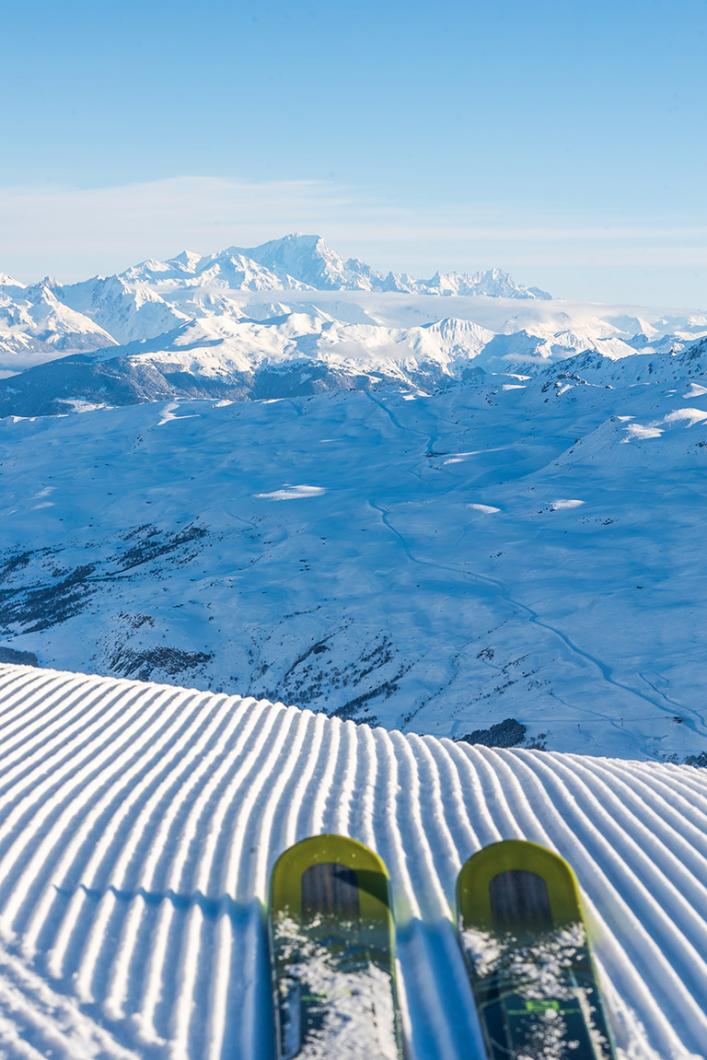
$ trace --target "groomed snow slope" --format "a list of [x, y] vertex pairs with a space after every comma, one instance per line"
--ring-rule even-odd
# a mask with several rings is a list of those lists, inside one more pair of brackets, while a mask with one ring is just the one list
[[2, 1057], [231, 1057], [268, 1060], [273, 1054], [264, 908], [268, 876], [273, 860], [287, 845], [309, 834], [332, 830], [352, 835], [378, 850], [390, 868], [394, 891], [401, 979], [411, 1058], [481, 1057], [471, 999], [450, 921], [455, 877], [461, 862], [479, 847], [504, 837], [526, 837], [555, 848], [573, 863], [585, 895], [593, 941], [617, 1041], [625, 1058], [701, 1056], [707, 1032], [704, 1013], [707, 891], [707, 777], [695, 768], [530, 751], [501, 751], [370, 728], [277, 704], [151, 684], [5, 665], [0, 668], [0, 1051]]

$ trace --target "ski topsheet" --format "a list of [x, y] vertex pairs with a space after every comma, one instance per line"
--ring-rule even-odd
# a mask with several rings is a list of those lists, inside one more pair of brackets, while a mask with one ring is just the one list
[[373, 1057], [398, 1060], [401, 1052], [395, 977], [393, 930], [387, 869], [381, 859], [364, 845], [344, 836], [324, 835], [303, 840], [282, 854], [272, 870], [270, 902], [270, 932], [278, 1055], [283, 1060], [292, 1058]]
[[559, 856], [533, 843], [508, 839], [479, 850], [461, 868], [457, 883], [457, 906], [461, 939], [490, 1060], [571, 1060], [609, 1060], [614, 1054], [591, 958], [576, 879], [569, 865]]

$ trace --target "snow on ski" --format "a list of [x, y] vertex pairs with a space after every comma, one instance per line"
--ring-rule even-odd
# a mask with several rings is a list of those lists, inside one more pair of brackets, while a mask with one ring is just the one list
[[458, 920], [464, 952], [470, 967], [471, 980], [490, 1060], [565, 1060], [612, 1060], [614, 1053], [590, 951], [577, 882], [569, 865], [561, 857], [538, 845], [520, 840], [508, 840], [489, 845], [469, 858], [460, 871], [457, 884]]
[[285, 851], [274, 865], [271, 881], [269, 920], [278, 1052], [282, 1060], [339, 1057], [378, 1057], [382, 1060], [397, 1060], [401, 1054], [395, 979], [393, 931], [388, 875], [385, 865], [375, 853], [351, 838], [335, 835], [309, 837]]

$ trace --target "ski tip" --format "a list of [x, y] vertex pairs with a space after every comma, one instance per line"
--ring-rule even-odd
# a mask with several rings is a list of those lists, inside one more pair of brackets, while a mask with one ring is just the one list
[[356, 884], [365, 903], [371, 902], [378, 911], [378, 916], [389, 916], [390, 904], [388, 871], [384, 862], [376, 853], [362, 843], [350, 837], [336, 834], [323, 834], [306, 838], [290, 847], [279, 856], [272, 869], [270, 893], [270, 910], [287, 910], [297, 917], [302, 911], [302, 880], [316, 866], [333, 865], [355, 874]]
[[485, 847], [475, 853], [464, 863], [458, 875], [456, 892], [458, 918], [462, 926], [493, 927], [492, 888], [494, 881], [508, 873], [513, 874], [521, 873], [542, 880], [546, 889], [553, 924], [557, 927], [583, 920], [580, 891], [576, 877], [570, 865], [557, 853], [533, 842], [517, 839], [500, 841]]
[[385, 863], [373, 850], [354, 838], [336, 833], [324, 833], [305, 838], [294, 844], [279, 855], [273, 867], [273, 875], [281, 871], [283, 867], [296, 867], [300, 862], [306, 866], [327, 862], [336, 862], [353, 869], [361, 868], [379, 871], [388, 879], [388, 873]]

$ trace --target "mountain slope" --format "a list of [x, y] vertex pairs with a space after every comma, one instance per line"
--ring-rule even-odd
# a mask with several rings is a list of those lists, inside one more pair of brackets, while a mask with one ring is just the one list
[[330, 831], [352, 835], [378, 850], [391, 872], [406, 1042], [411, 1060], [453, 1060], [484, 1056], [471, 996], [452, 926], [455, 875], [467, 855], [502, 837], [524, 837], [555, 849], [574, 865], [587, 904], [597, 965], [620, 1055], [635, 1060], [677, 1060], [702, 1054], [707, 1028], [704, 1012], [707, 788], [703, 770], [527, 751], [496, 750], [372, 729], [263, 701], [20, 667], [0, 666], [0, 780], [6, 810], [0, 831], [0, 922], [7, 945], [0, 950], [0, 1043], [11, 1051], [22, 1031], [29, 1054], [78, 1056], [272, 1060], [274, 1053], [264, 907], [270, 866], [284, 847], [309, 834]]
[[310, 312], [292, 312], [262, 322], [223, 315], [207, 316], [190, 322], [155, 339], [99, 351], [92, 356], [53, 361], [0, 382], [0, 415], [47, 415], [89, 405], [120, 405], [173, 398], [247, 398], [299, 396], [327, 389], [351, 389], [390, 381], [405, 389], [438, 384], [458, 378], [489, 341], [493, 333], [469, 321], [445, 320], [412, 329], [390, 329], [374, 324], [345, 324], [315, 309]]
[[59, 299], [48, 280], [29, 287], [0, 289], [0, 368], [13, 368], [19, 359], [21, 367], [33, 363], [40, 363], [70, 352], [93, 350], [116, 343], [111, 335], [86, 315], [74, 310]]
[[[236, 399], [293, 397], [326, 390], [367, 388], [389, 382], [403, 391], [431, 390], [488, 372], [514, 375], [539, 372], [559, 362], [561, 373], [571, 355], [583, 355], [583, 365], [593, 364], [596, 378], [628, 380], [627, 371], [650, 377], [652, 371], [689, 375], [701, 370], [694, 344], [671, 346], [669, 352], [656, 354], [648, 347], [640, 355], [600, 318], [557, 331], [557, 320], [507, 334], [497, 334], [468, 319], [448, 318], [408, 328], [387, 327], [353, 311], [346, 322], [312, 304], [290, 307], [276, 304], [250, 307], [253, 316], [224, 296], [202, 295], [199, 316], [183, 323], [184, 314], [177, 314], [177, 327], [155, 337], [95, 351], [88, 357], [71, 356], [0, 381], [0, 416], [62, 413], [72, 407], [129, 404], [154, 400], [214, 397]], [[344, 309], [329, 304], [330, 310], [344, 316]]]
[[35, 653], [44, 664], [125, 675], [189, 681], [211, 689], [241, 687], [342, 716], [450, 736], [490, 729], [512, 719], [517, 741], [560, 749], [681, 760], [707, 751], [707, 721], [701, 708], [707, 623], [702, 556], [707, 377], [693, 362], [677, 384], [608, 386], [565, 368], [530, 380], [488, 377], [425, 396], [388, 387], [235, 403], [216, 401], [153, 403], [70, 416], [0, 420], [0, 644]]
[[[314, 235], [289, 235], [279, 239], [270, 241], [253, 248], [241, 248], [242, 253], [276, 274], [292, 277], [306, 285], [318, 289], [355, 289], [370, 290], [373, 272], [360, 262], [347, 263], [337, 254], [329, 248], [321, 237]], [[368, 283], [364, 278], [368, 274]]]
[[67, 305], [93, 320], [119, 343], [154, 337], [170, 330], [189, 319], [187, 315], [167, 303], [144, 282], [127, 283], [122, 277], [112, 276], [107, 278], [99, 277], [67, 286], [56, 286], [53, 293]]

